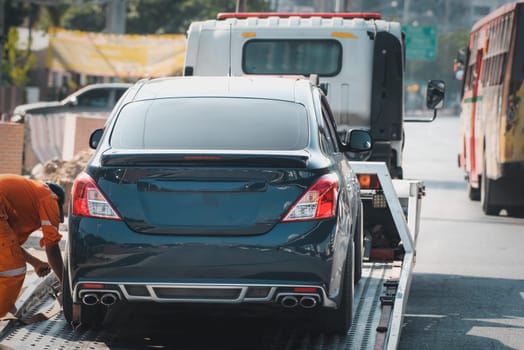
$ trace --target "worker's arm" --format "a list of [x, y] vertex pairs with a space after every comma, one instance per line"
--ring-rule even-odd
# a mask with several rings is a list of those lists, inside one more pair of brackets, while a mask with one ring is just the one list
[[59, 232], [60, 218], [59, 206], [57, 200], [52, 196], [45, 196], [40, 202], [39, 211], [41, 222], [41, 227], [43, 235], [40, 241], [40, 245], [45, 248], [48, 263], [60, 282], [62, 282], [63, 266], [63, 262], [59, 244], [62, 236]]
[[21, 250], [23, 255], [26, 262], [33, 266], [34, 270], [37, 274], [39, 277], [43, 277], [50, 273], [50, 267], [48, 263], [37, 258], [29, 253], [23, 248], [21, 246]]
[[62, 283], [63, 263], [62, 257], [58, 242], [56, 242], [45, 247], [46, 252], [48, 261], [53, 271], [56, 275], [61, 284]]

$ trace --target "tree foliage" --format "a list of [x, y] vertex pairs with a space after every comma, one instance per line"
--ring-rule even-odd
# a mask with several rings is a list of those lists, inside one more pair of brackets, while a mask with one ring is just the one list
[[60, 26], [68, 29], [93, 32], [100, 32], [104, 30], [106, 22], [105, 19], [106, 16], [104, 7], [96, 4], [86, 4], [88, 5], [69, 7], [63, 14], [60, 21]]
[[28, 19], [33, 20], [37, 17], [38, 13], [38, 6], [29, 4], [24, 1], [10, 0], [12, 1], [5, 1], [4, 9], [0, 9], [0, 11], [4, 11], [4, 22], [3, 24], [4, 32], [0, 34], [6, 38], [8, 30], [12, 27], [19, 26]]
[[[179, 34], [185, 33], [191, 21], [215, 18], [217, 13], [235, 11], [236, 0], [127, 0], [126, 33], [131, 34], [162, 34], [166, 33]], [[57, 4], [43, 6], [43, 10], [38, 23], [39, 28], [48, 29], [45, 27], [58, 26], [72, 30], [99, 32], [105, 30], [106, 4], [98, 2], [86, 2], [82, 3], [76, 2], [57, 2]], [[268, 11], [268, 2], [265, 0], [248, 0], [246, 11]]]
[[20, 50], [17, 48], [18, 36], [18, 32], [15, 27], [11, 27], [8, 32], [7, 39], [3, 45], [4, 55], [1, 68], [2, 72], [3, 83], [8, 86], [17, 86], [22, 87], [26, 85], [28, 81], [28, 72], [36, 64], [36, 56], [30, 52], [29, 48], [25, 50]]
[[227, 0], [218, 0], [214, 1], [204, 0], [130, 0], [129, 5], [129, 10], [126, 26], [127, 32], [137, 34], [158, 33], [185, 33], [190, 22], [194, 20], [215, 18], [217, 12], [234, 11], [235, 7], [235, 1]]

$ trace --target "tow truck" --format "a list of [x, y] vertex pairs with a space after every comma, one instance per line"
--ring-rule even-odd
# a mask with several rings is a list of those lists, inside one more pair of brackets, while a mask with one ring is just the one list
[[[342, 343], [345, 349], [396, 349], [399, 343], [416, 254], [415, 248], [419, 231], [420, 211], [425, 189], [422, 180], [399, 179], [399, 172], [391, 174], [391, 163], [382, 161], [354, 160], [350, 164], [359, 177], [363, 210], [363, 227], [365, 234], [362, 242], [363, 250], [362, 275], [355, 287], [352, 327], [345, 336], [316, 333], [299, 324], [265, 323], [249, 328], [240, 323], [241, 329], [235, 329], [231, 337], [238, 338], [244, 333], [253, 335], [245, 339], [239, 348], [338, 349]], [[152, 336], [143, 329], [152, 325], [132, 327], [132, 323], [112, 329], [93, 330], [68, 324], [56, 305], [59, 299], [57, 282], [51, 275], [19, 299], [17, 316], [0, 331], [0, 344], [13, 349], [39, 348], [84, 349], [143, 348], [152, 346]], [[153, 345], [158, 347], [171, 348], [176, 344], [183, 344], [183, 348], [190, 349], [192, 344], [198, 349], [217, 347], [216, 339], [205, 337], [210, 330], [201, 324], [206, 316], [213, 317], [210, 313], [188, 328], [184, 317], [179, 324], [173, 324], [177, 319], [177, 315], [169, 314], [155, 327], [161, 327], [166, 336]], [[435, 80], [428, 83], [427, 96], [427, 107], [434, 109], [433, 120], [444, 99], [444, 82]], [[227, 326], [221, 339], [228, 345], [230, 340]], [[217, 328], [223, 321], [216, 322], [210, 326]], [[360, 18], [356, 21], [362, 26], [364, 19]], [[160, 331], [151, 330], [155, 336]], [[402, 93], [395, 97], [402, 100]], [[45, 321], [31, 322], [36, 319]], [[379, 25], [387, 27], [384, 22]], [[251, 22], [256, 20], [250, 17]]]

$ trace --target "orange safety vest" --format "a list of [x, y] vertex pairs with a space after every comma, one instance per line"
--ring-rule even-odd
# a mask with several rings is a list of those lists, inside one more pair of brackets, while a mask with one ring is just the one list
[[58, 230], [60, 219], [60, 214], [57, 197], [46, 184], [17, 175], [0, 175], [0, 317], [4, 316], [13, 306], [20, 292], [26, 272], [26, 263], [21, 250], [21, 245], [26, 242], [30, 234], [41, 227], [43, 234], [39, 244], [43, 247], [58, 243], [62, 237]]

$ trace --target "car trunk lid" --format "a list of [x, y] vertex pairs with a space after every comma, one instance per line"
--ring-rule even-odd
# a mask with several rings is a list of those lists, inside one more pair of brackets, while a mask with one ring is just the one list
[[260, 152], [242, 153], [236, 152], [219, 154], [202, 152], [194, 153], [189, 152], [179, 153], [160, 152], [153, 154], [127, 153], [120, 151], [114, 151], [102, 156], [103, 172], [97, 179], [98, 185], [125, 222], [134, 230], [142, 233], [194, 235], [254, 235], [266, 232], [279, 222], [293, 204], [315, 180], [319, 175], [307, 170], [309, 155], [307, 151], [291, 151], [282, 153]]

